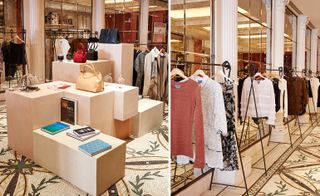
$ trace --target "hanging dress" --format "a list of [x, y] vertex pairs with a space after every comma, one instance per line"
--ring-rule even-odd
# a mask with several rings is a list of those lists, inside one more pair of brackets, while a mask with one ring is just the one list
[[224, 99], [226, 114], [227, 123], [228, 135], [226, 136], [221, 135], [222, 148], [223, 154], [224, 169], [222, 170], [231, 171], [239, 169], [238, 163], [237, 152], [237, 146], [235, 134], [236, 134], [236, 130], [234, 114], [235, 110], [235, 103], [234, 99], [233, 86], [232, 82], [228, 81], [226, 81], [222, 86]]

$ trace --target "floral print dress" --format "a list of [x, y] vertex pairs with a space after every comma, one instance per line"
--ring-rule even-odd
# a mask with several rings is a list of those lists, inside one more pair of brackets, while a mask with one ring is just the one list
[[238, 163], [237, 152], [237, 148], [236, 135], [235, 137], [236, 131], [235, 120], [234, 115], [235, 109], [235, 105], [233, 87], [233, 83], [229, 81], [227, 81], [223, 84], [222, 84], [224, 100], [226, 113], [227, 123], [228, 135], [226, 136], [221, 135], [222, 147], [223, 155], [224, 169], [222, 170], [231, 171], [239, 169]]

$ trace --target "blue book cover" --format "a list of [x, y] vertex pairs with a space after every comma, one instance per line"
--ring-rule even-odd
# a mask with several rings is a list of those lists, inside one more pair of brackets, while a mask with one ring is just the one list
[[70, 126], [64, 123], [60, 122], [55, 122], [55, 123], [42, 127], [41, 130], [50, 134], [53, 135], [65, 130], [70, 128]]
[[102, 152], [106, 150], [111, 149], [111, 145], [99, 139], [96, 139], [96, 140], [89, 142], [85, 144], [79, 146], [79, 150], [80, 150], [87, 154], [91, 156], [93, 156]]

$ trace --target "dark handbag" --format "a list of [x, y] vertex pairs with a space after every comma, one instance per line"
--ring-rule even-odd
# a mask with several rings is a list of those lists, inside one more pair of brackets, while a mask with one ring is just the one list
[[98, 44], [96, 43], [89, 43], [91, 44], [87, 53], [87, 60], [91, 60], [95, 61], [98, 60], [98, 50], [97, 52]]
[[99, 40], [100, 43], [111, 43], [116, 44], [120, 43], [120, 41], [119, 30], [115, 28], [112, 28], [108, 29], [101, 29]]
[[81, 43], [79, 43], [77, 49], [78, 50], [74, 52], [73, 58], [74, 62], [79, 63], [85, 63], [87, 59], [86, 58], [86, 51], [85, 46]]
[[59, 54], [57, 58], [59, 61], [63, 61], [64, 60], [64, 56], [61, 56]]

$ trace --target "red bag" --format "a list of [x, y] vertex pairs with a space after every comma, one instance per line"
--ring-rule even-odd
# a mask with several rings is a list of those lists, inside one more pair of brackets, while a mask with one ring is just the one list
[[87, 59], [86, 58], [86, 49], [84, 45], [82, 44], [84, 43], [79, 43], [77, 47], [77, 51], [75, 51], [73, 57], [73, 61], [77, 63], [85, 63]]

